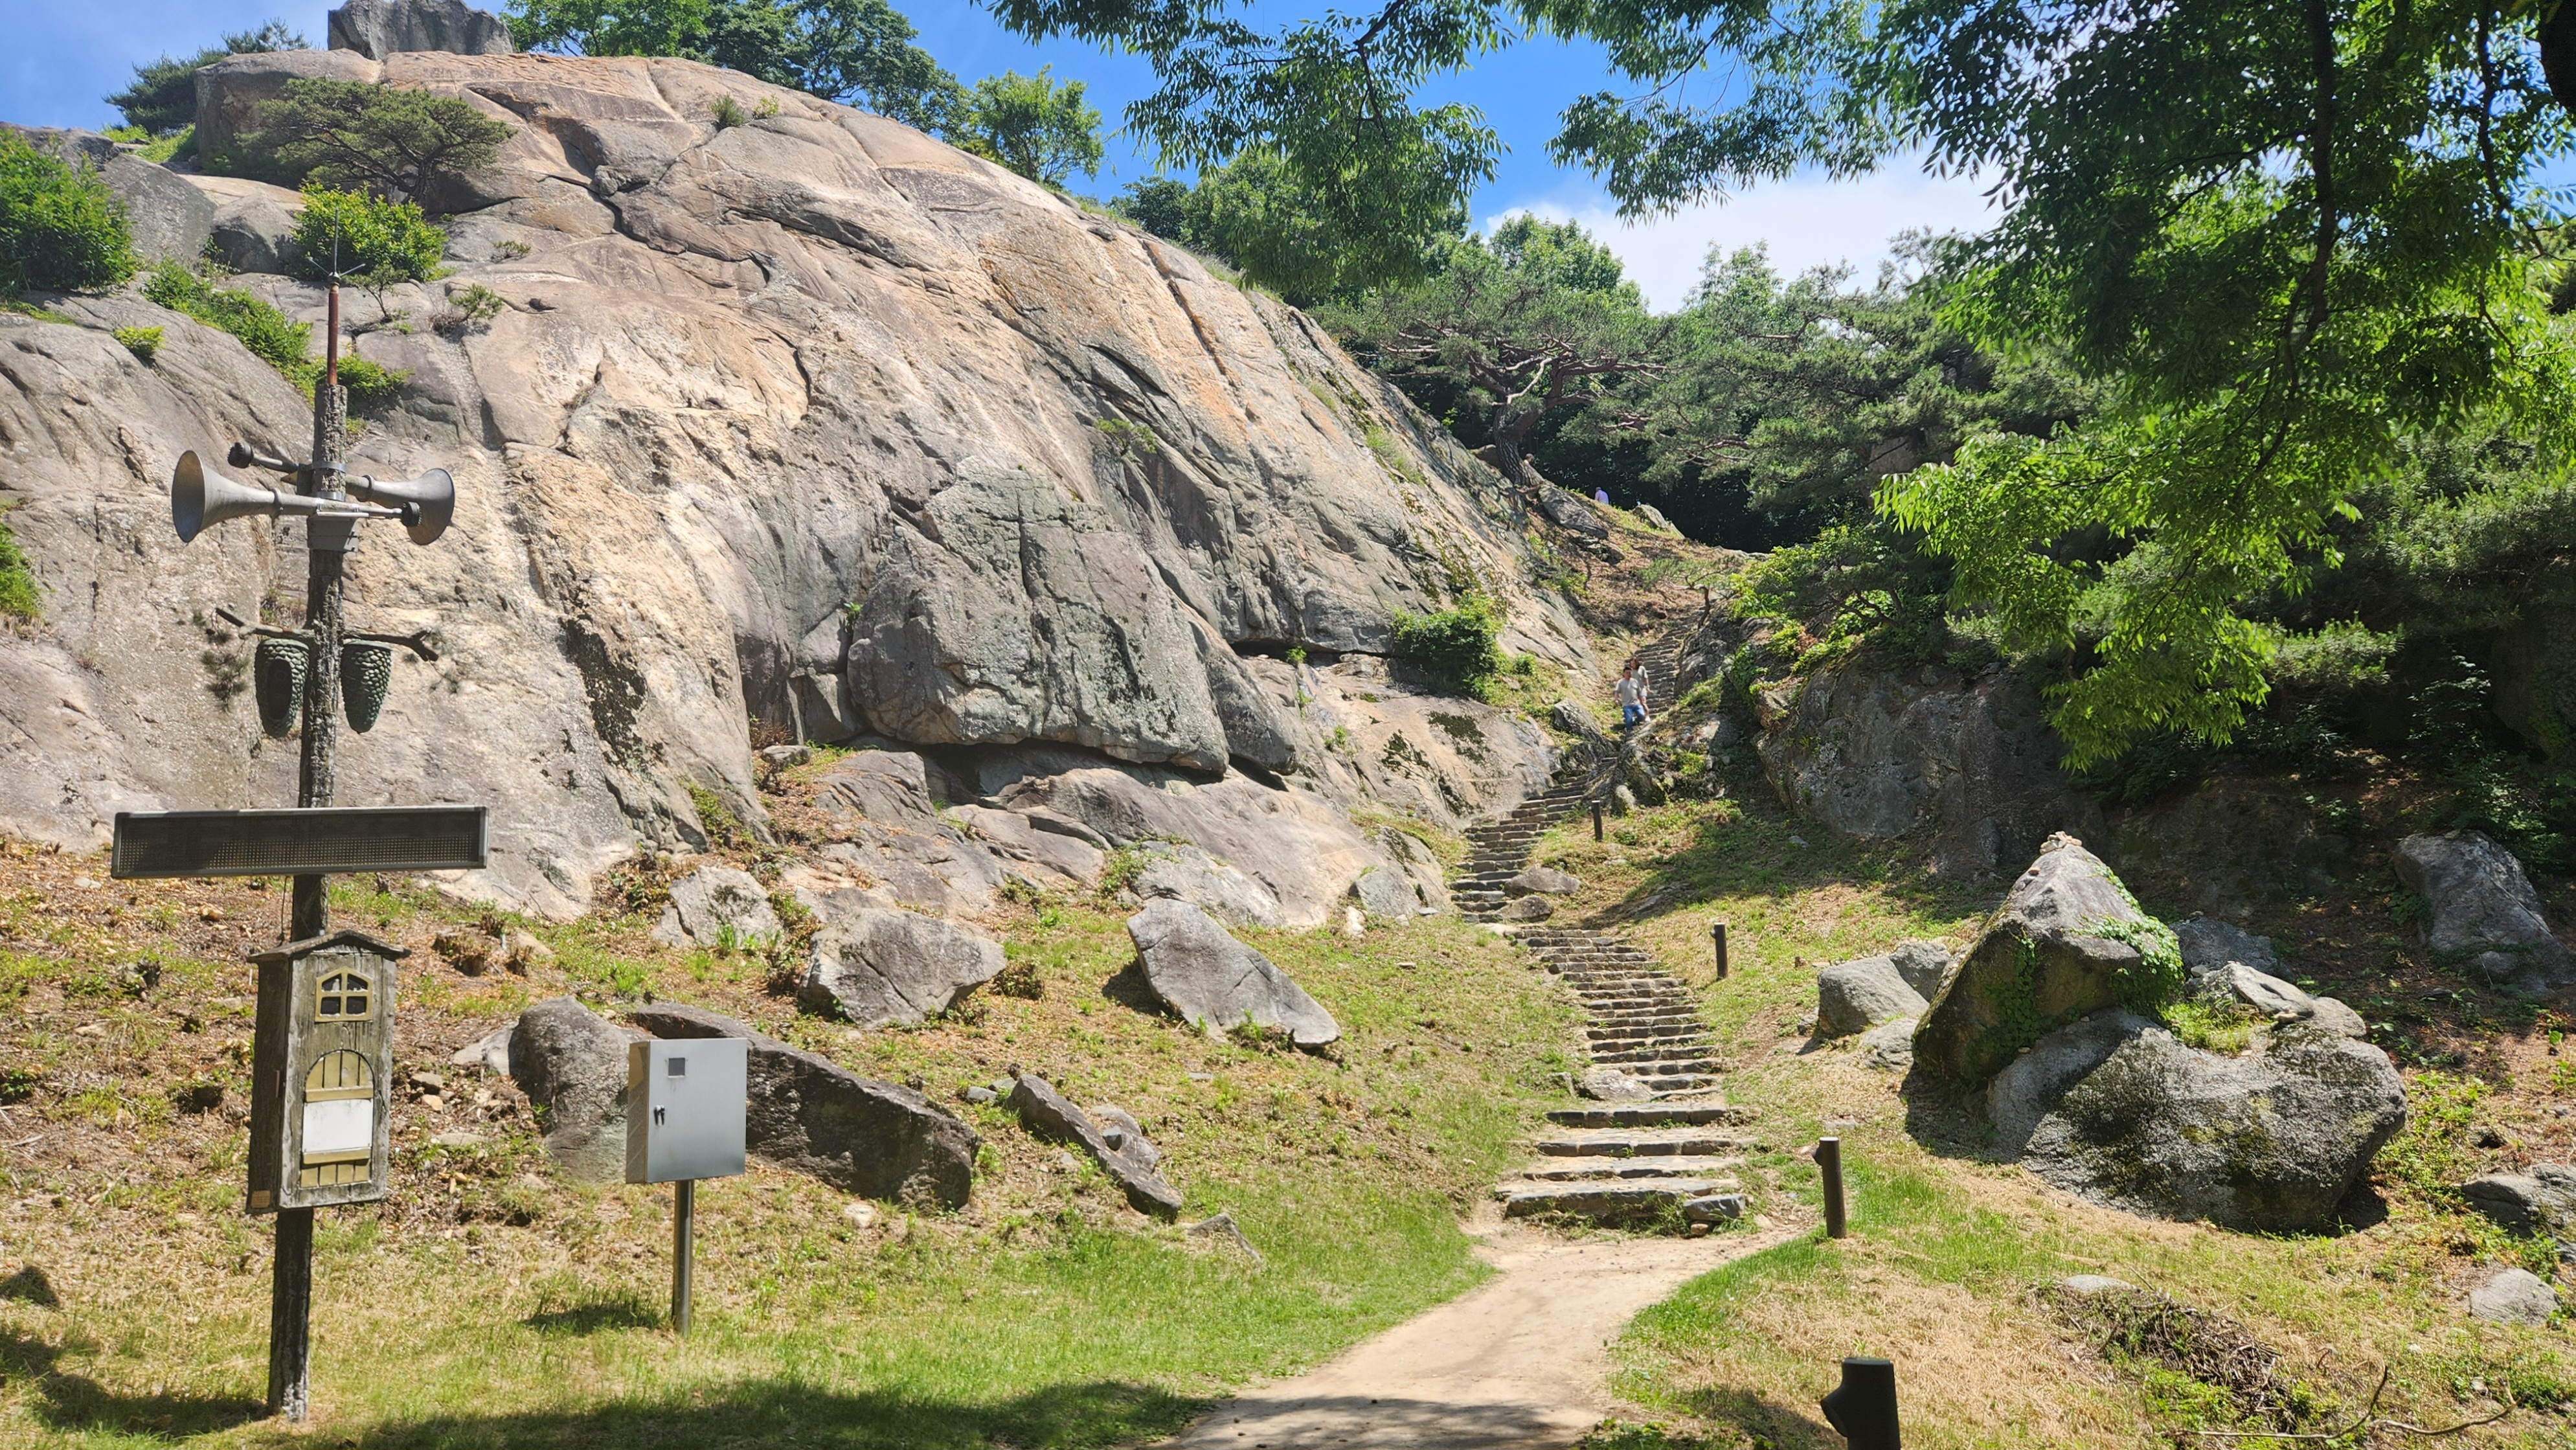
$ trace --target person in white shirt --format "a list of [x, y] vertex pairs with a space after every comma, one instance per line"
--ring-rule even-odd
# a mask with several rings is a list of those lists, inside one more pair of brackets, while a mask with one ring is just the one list
[[1626, 663], [1624, 670], [1614, 689], [1614, 696], [1621, 708], [1623, 728], [1633, 728], [1646, 723], [1649, 718], [1646, 707], [1647, 695], [1647, 675], [1637, 658], [1632, 656]]

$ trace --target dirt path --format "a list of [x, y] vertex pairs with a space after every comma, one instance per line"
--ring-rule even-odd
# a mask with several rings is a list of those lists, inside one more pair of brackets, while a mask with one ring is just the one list
[[1654, 1238], [1567, 1243], [1513, 1225], [1489, 1236], [1479, 1255], [1500, 1271], [1477, 1289], [1376, 1336], [1308, 1374], [1248, 1391], [1167, 1444], [1167, 1450], [1463, 1450], [1560, 1450], [1571, 1445], [1608, 1410], [1605, 1348], [1632, 1316], [1708, 1269], [1778, 1241], [1780, 1234], [1728, 1235], [1699, 1240]]

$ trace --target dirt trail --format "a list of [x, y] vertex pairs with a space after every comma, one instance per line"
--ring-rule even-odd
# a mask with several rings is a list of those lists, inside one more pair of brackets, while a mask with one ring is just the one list
[[1605, 1348], [1630, 1318], [1698, 1274], [1780, 1240], [1777, 1233], [1697, 1239], [1642, 1238], [1569, 1243], [1512, 1225], [1490, 1235], [1479, 1255], [1500, 1271], [1477, 1289], [1376, 1336], [1310, 1373], [1245, 1392], [1166, 1444], [1166, 1450], [1483, 1450], [1564, 1450], [1608, 1411]]

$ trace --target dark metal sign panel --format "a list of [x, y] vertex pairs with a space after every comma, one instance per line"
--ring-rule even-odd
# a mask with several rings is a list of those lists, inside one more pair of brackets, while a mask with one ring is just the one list
[[116, 814], [110, 874], [119, 879], [290, 875], [484, 868], [488, 862], [488, 807], [431, 806], [132, 813]]

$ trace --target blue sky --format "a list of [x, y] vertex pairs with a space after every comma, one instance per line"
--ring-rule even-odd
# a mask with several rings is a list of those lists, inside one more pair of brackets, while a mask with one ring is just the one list
[[[1657, 306], [1678, 304], [1709, 248], [1765, 243], [1784, 270], [1844, 262], [1871, 272], [1893, 234], [1912, 227], [1975, 229], [1986, 217], [1985, 201], [1971, 182], [1932, 179], [1904, 167], [1847, 184], [1806, 177], [1642, 224], [1621, 224], [1589, 175], [1551, 165], [1545, 151], [1560, 109], [1575, 96], [1613, 86], [1596, 48], [1540, 41], [1483, 58], [1472, 71], [1442, 82], [1431, 95], [1481, 107], [1508, 147], [1496, 178], [1474, 198], [1480, 224], [1518, 209], [1582, 221], [1616, 248]], [[133, 66], [166, 52], [184, 54], [276, 15], [319, 45], [325, 40], [327, 5], [317, 0], [0, 0], [16, 43], [0, 61], [0, 121], [97, 128], [116, 123], [116, 113], [99, 98], [125, 84]], [[1052, 64], [1057, 76], [1083, 79], [1113, 129], [1123, 106], [1153, 88], [1147, 63], [1068, 41], [1036, 46], [1009, 34], [971, 0], [895, 0], [921, 32], [920, 43], [962, 79]], [[1153, 169], [1125, 138], [1113, 137], [1099, 176], [1075, 180], [1076, 189], [1106, 195]], [[1315, 0], [1258, 5], [1264, 18], [1312, 13]]]

